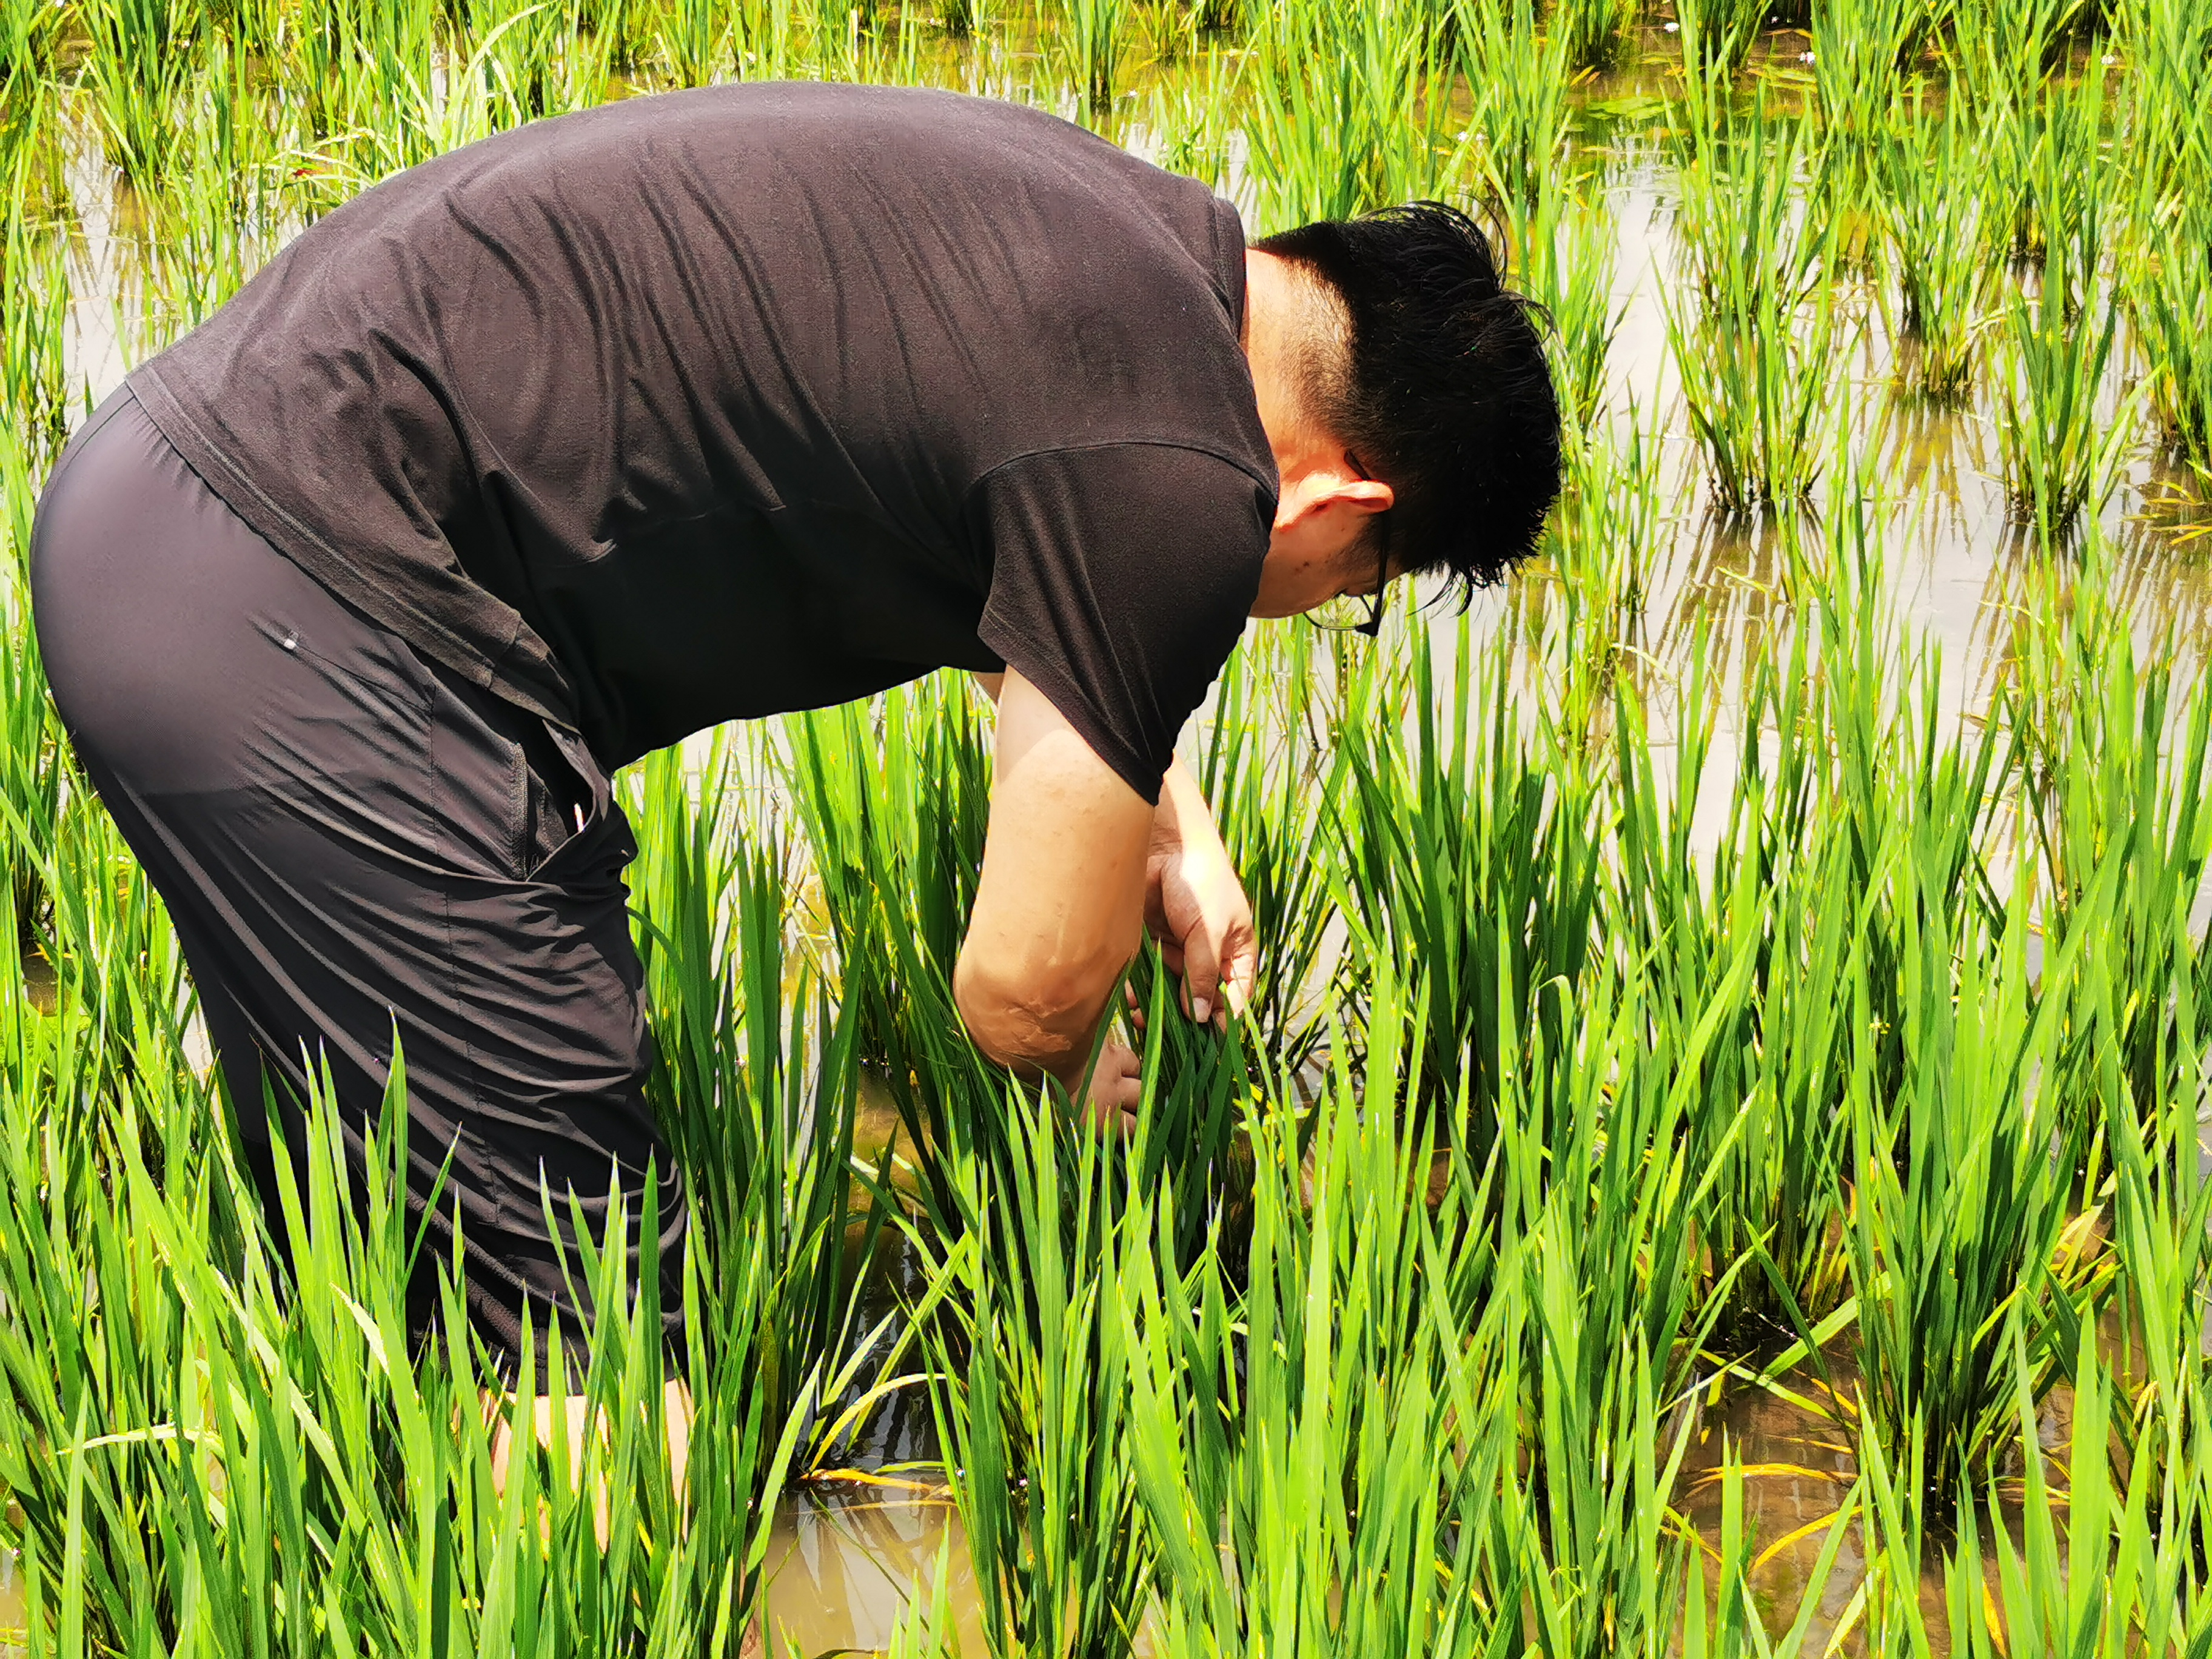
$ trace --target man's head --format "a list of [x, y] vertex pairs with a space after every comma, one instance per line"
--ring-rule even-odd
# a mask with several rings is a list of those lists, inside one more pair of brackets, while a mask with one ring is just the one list
[[1321, 222], [1256, 241], [1248, 255], [1247, 346], [1260, 406], [1282, 480], [1279, 508], [1254, 616], [1293, 615], [1340, 595], [1371, 591], [1386, 552], [1389, 575], [1441, 568], [1468, 586], [1492, 584], [1530, 551], [1559, 488], [1560, 422], [1549, 372], [1528, 302], [1504, 289], [1487, 238], [1463, 212], [1421, 202], [1345, 222]]

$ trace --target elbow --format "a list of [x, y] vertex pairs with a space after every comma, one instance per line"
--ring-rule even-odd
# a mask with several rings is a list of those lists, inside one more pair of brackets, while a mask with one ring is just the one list
[[1021, 973], [964, 950], [952, 978], [956, 1006], [972, 1042], [991, 1060], [1021, 1071], [1060, 1072], [1073, 1059], [1085, 1054], [1112, 984], [1093, 982], [1098, 975], [1077, 972]]

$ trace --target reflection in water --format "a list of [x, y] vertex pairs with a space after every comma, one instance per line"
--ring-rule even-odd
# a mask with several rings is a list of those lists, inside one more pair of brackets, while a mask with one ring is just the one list
[[767, 1559], [769, 1652], [781, 1652], [786, 1640], [805, 1654], [884, 1649], [910, 1598], [930, 1597], [943, 1559], [960, 1652], [986, 1652], [964, 1534], [949, 1501], [841, 1486], [804, 1492], [780, 1506]]

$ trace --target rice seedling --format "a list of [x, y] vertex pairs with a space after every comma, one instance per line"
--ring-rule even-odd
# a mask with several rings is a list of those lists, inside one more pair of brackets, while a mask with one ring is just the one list
[[711, 83], [723, 66], [733, 61], [740, 48], [738, 14], [701, 0], [678, 0], [663, 16], [658, 42], [659, 56], [677, 85], [702, 86]]
[[63, 801], [65, 764], [47, 696], [34, 635], [28, 624], [22, 562], [28, 544], [33, 499], [21, 447], [11, 441], [0, 449], [0, 491], [5, 491], [7, 547], [5, 599], [0, 599], [0, 823], [5, 823], [7, 908], [12, 918], [11, 939], [19, 951], [31, 947], [48, 908], [47, 880]]
[[[1692, 1326], [1693, 1220], [1703, 1197], [1684, 1129], [1698, 1103], [1689, 1083], [1727, 1027], [1724, 1006], [1680, 1027], [1649, 1019], [1635, 981], [1607, 963], [1585, 977], [1558, 1050], [1545, 1033], [1532, 1034], [1529, 1084], [1501, 1103], [1499, 1142], [1507, 1210], [1501, 1275], [1518, 1261], [1527, 1285], [1526, 1352], [1534, 1427], [1524, 1512], [1547, 1541], [1540, 1554], [1526, 1544], [1534, 1620], [1548, 1650], [1594, 1655], [1611, 1650], [1617, 1632], [1654, 1642], [1672, 1627], [1683, 1595], [1686, 1552], [1664, 1522], [1687, 1443], [1687, 1423], [1678, 1411], [1703, 1333]], [[1599, 1078], [1619, 1079], [1601, 1108]]]
[[1532, 206], [1518, 216], [1512, 241], [1519, 259], [1514, 283], [1546, 310], [1556, 344], [1553, 371], [1563, 414], [1570, 428], [1586, 429], [1597, 419], [1608, 387], [1608, 355], [1626, 312], [1613, 293], [1617, 252], [1611, 222], [1605, 212], [1547, 166], [1541, 170]]
[[[1594, 434], [1576, 456], [1567, 489], [1552, 522], [1550, 558], [1563, 577], [1559, 589], [1565, 609], [1559, 636], [1565, 659], [1598, 671], [1585, 693], [1560, 698], [1562, 737], [1594, 734], [1611, 703], [1609, 673], [1620, 655], [1642, 646], [1645, 611], [1666, 527], [1656, 432], [1632, 402], [1617, 432]], [[1540, 638], [1550, 631], [1540, 619], [1528, 628]], [[1540, 594], [1549, 591], [1531, 582], [1526, 591]], [[1579, 722], [1571, 717], [1577, 708], [1589, 718]]]
[[994, 1658], [1033, 1653], [1127, 1654], [1133, 1644], [1152, 1565], [1152, 1539], [1138, 1522], [1138, 1485], [1130, 1439], [1127, 1348], [1115, 1340], [1107, 1288], [1119, 1258], [1154, 1246], [1150, 1206], [1122, 1200], [1104, 1141], [1084, 1129], [1054, 1091], [1041, 1100], [1016, 1087], [1008, 1093], [1005, 1158], [960, 1162], [956, 1181], [967, 1231], [940, 1270], [940, 1283], [957, 1294], [955, 1318], [933, 1325], [933, 1387], [949, 1475], [963, 1515], [984, 1598], [985, 1628]]
[[2094, 58], [2077, 84], [2070, 87], [2052, 71], [2071, 29], [2081, 13], [2081, 0], [2033, 0], [2012, 16], [1974, 6], [1960, 10], [1954, 26], [1954, 84], [1968, 94], [1991, 137], [1990, 199], [2000, 209], [2000, 227], [2018, 258], [2039, 258], [2054, 227], [2069, 224], [2085, 202], [2094, 208], [2098, 195], [2092, 186], [2103, 138], [2105, 75], [2101, 61]]
[[1859, 142], [1876, 141], [1889, 129], [1891, 109], [1902, 91], [1905, 68], [1939, 21], [1928, 0], [1834, 0], [1813, 8], [1811, 33], [1815, 76], [1823, 121]]
[[5, 408], [19, 487], [27, 487], [21, 477], [57, 454], [66, 435], [70, 415], [64, 338], [71, 295], [64, 244], [60, 238], [33, 228], [28, 211], [28, 181], [19, 170], [1, 214], [5, 226], [0, 233], [0, 405]]
[[1726, 511], [1742, 514], [1761, 505], [1787, 507], [1807, 497], [1819, 473], [1823, 432], [1838, 398], [1835, 362], [1846, 330], [1833, 286], [1835, 221], [1816, 228], [1803, 219], [1793, 192], [1801, 128], [1786, 121], [1771, 129], [1761, 105], [1747, 127], [1698, 143], [1683, 160], [1682, 240], [1702, 304], [1697, 311], [1662, 290], [1668, 337], [1690, 425], [1706, 456], [1716, 501]]
[[[1231, 859], [1244, 873], [1262, 961], [1271, 964], [1245, 1016], [1263, 1054], [1276, 1066], [1297, 1070], [1324, 1037], [1325, 1020], [1337, 988], [1337, 967], [1327, 942], [1333, 911], [1331, 800], [1340, 798], [1349, 763], [1342, 749], [1325, 757], [1309, 749], [1319, 713], [1312, 707], [1313, 641], [1309, 631], [1288, 631], [1247, 642], [1225, 670], [1218, 687], [1211, 730], [1196, 773]], [[1272, 752], [1261, 738], [1270, 729], [1296, 734]], [[1275, 686], [1289, 689], [1288, 707], [1269, 708], [1268, 691]]]
[[1480, 137], [1480, 162], [1490, 191], [1508, 201], [1534, 204], [1562, 158], [1570, 112], [1567, 90], [1572, 72], [1568, 33], [1559, 27], [1540, 27], [1534, 0], [1457, 0], [1452, 15], [1455, 58], [1473, 94], [1468, 133]]
[[[497, 123], [509, 125], [597, 103], [604, 97], [608, 42], [581, 27], [576, 0], [471, 0], [467, 13], [481, 52], [486, 55], [501, 107]], [[687, 0], [677, 0], [664, 38], [673, 52], [689, 54], [673, 60], [679, 75], [706, 79], [720, 45], [721, 27], [713, 14]]]
[[1695, 131], [1711, 131], [1723, 118], [1735, 76], [1745, 65], [1769, 9], [1765, 0], [1680, 0], [1675, 9], [1686, 103]]
[[[2212, 708], [2193, 696], [2177, 696], [2172, 663], [2164, 653], [2142, 662], [2125, 623], [2095, 589], [2065, 594], [2047, 580], [2029, 591], [2037, 626], [2025, 630], [2007, 701], [2024, 760], [2019, 811], [2056, 918], [2065, 919], [2084, 901], [2102, 860], [2118, 858], [2121, 872], [2097, 963], [2121, 992], [2107, 1039], [2122, 1074], [2106, 1098], [2125, 1095], [2148, 1109], [2180, 1081], [2167, 1073], [2177, 1054], [2203, 1041], [2206, 1030], [2178, 1023], [2204, 1018], [2195, 991], [2205, 970], [2188, 925], [2212, 848], [2200, 807], [2212, 743]], [[2108, 553], [2092, 538], [2081, 552], [2089, 570], [2102, 569]]]
[[1642, 9], [1639, 0], [1563, 0], [1553, 9], [1552, 27], [1563, 34], [1567, 61], [1577, 70], [1612, 68], [1626, 60], [1633, 51], [1636, 22]]
[[2203, 94], [2212, 58], [2212, 18], [2184, 0], [2123, 0], [2112, 21], [2112, 36], [2124, 48], [2134, 69], [2131, 164], [2155, 196], [2171, 192], [2203, 161], [2208, 134]]
[[1419, 1097], [1440, 1113], [1455, 1105], [1478, 1146], [1516, 1052], [1527, 1052], [1514, 1035], [1533, 1021], [1558, 1040], [1566, 1009], [1552, 985], [1571, 994], [1594, 948], [1600, 860], [1591, 785], [1547, 773], [1517, 725], [1505, 676], [1465, 645], [1454, 653], [1449, 693], [1439, 696], [1425, 640], [1414, 636], [1412, 740], [1401, 740], [1388, 702], [1352, 701], [1339, 727], [1350, 784], [1343, 800], [1343, 905], [1369, 986], [1389, 961], [1421, 963], [1426, 1033]]
[[179, 118], [180, 103], [193, 77], [205, 17], [199, 0], [93, 0], [82, 13], [92, 45], [86, 73], [111, 160], [133, 184], [151, 185], [169, 171], [183, 129]]
[[2068, 284], [2055, 272], [2047, 272], [2033, 294], [2016, 294], [2006, 313], [1999, 389], [2002, 415], [1999, 432], [2006, 486], [2018, 516], [2046, 547], [2063, 542], [2082, 511], [2100, 508], [2113, 489], [2133, 436], [2130, 418], [2136, 397], [2129, 392], [2109, 416], [2099, 405], [2106, 374], [2115, 351], [2121, 307], [2109, 289], [2087, 297], [2087, 313], [2076, 316], [2068, 300]]
[[1137, 32], [1147, 58], [1153, 65], [1169, 66], [1182, 59], [1194, 47], [1196, 34], [1190, 11], [1182, 0], [1139, 0], [1137, 8]]
[[[1893, 1449], [1917, 1440], [1924, 1449], [1920, 1477], [1937, 1510], [1993, 1469], [2010, 1392], [2001, 1339], [2008, 1317], [2017, 1320], [2037, 1358], [2037, 1394], [2071, 1358], [2075, 1327], [2087, 1321], [2077, 1270], [2061, 1265], [2060, 1238], [2070, 1184], [2064, 1108], [2070, 1085], [2065, 1043], [2078, 962], [2107, 917], [2117, 868], [2100, 869], [2094, 892], [2046, 956], [2039, 986], [2029, 989], [2026, 885], [2016, 887], [1992, 951], [1916, 897], [1933, 841], [1972, 817], [1986, 775], [1948, 761], [1921, 774], [1930, 818], [1881, 851], [1887, 879], [1899, 884], [1901, 1091], [1893, 1097], [1872, 1085], [1871, 1065], [1862, 1060], [1850, 1091], [1855, 1212], [1850, 1246], [1868, 1416]], [[1855, 983], [1854, 1004], [1868, 1006], [1872, 990]]]
[[1240, 1296], [1214, 1242], [1188, 1269], [1158, 1253], [1127, 1255], [1109, 1285], [1111, 1319], [1125, 1351], [1134, 1472], [1159, 1552], [1162, 1586], [1154, 1652], [1194, 1657], [1305, 1650], [1482, 1653], [1502, 1639], [1521, 1602], [1534, 1519], [1500, 1488], [1510, 1477], [1521, 1302], [1516, 1289], [1490, 1279], [1487, 1252], [1453, 1251], [1467, 1213], [1451, 1196], [1434, 1221], [1419, 1205], [1372, 1202], [1375, 1194], [1418, 1190], [1425, 1179], [1427, 1137], [1413, 1115], [1359, 1111], [1394, 1088], [1422, 1040], [1415, 1006], [1393, 984], [1377, 993], [1363, 1085], [1340, 1050], [1310, 1127], [1278, 1108], [1246, 1112], [1255, 1170]]
[[1125, 69], [1133, 24], [1131, 0], [1061, 0], [1065, 9], [1062, 26], [1050, 37], [1065, 58], [1066, 75], [1079, 95], [1086, 120], [1096, 127], [1109, 119]]
[[2202, 477], [2212, 477], [2212, 212], [2197, 192], [2185, 191], [2137, 203], [2135, 253], [2125, 260], [2120, 284], [2133, 332], [2148, 358], [2148, 396], [2164, 441]]
[[1230, 189], [1231, 149], [1240, 137], [1233, 122], [1237, 67], [1228, 52], [1209, 45], [1188, 58], [1182, 74], [1161, 79], [1152, 91], [1145, 122], [1155, 147], [1152, 153], [1159, 165], [1194, 178], [1218, 191]]
[[1908, 366], [1912, 386], [1936, 398], [1956, 398], [1972, 383], [1990, 283], [1990, 251], [1981, 193], [1986, 163], [1961, 102], [1948, 98], [1934, 115], [1916, 95], [1908, 124], [1895, 141], [1881, 148], [1877, 166], [1882, 189], [1884, 238], [1899, 289], [1901, 331], [1911, 343]]
[[6, 155], [0, 159], [9, 159], [39, 131], [39, 116], [46, 100], [64, 13], [59, 0], [7, 0], [0, 7], [0, 132], [4, 132]]
[[[978, 712], [965, 686], [942, 676], [912, 692], [891, 692], [882, 704], [880, 734], [854, 708], [793, 718], [787, 723], [785, 775], [807, 839], [838, 963], [868, 965], [865, 975], [837, 985], [859, 1022], [861, 1058], [877, 1066], [916, 1144], [954, 1146], [969, 1099], [997, 1096], [996, 1084], [964, 1042], [951, 994], [951, 974], [980, 865], [988, 797], [989, 758]], [[951, 1192], [940, 1188], [934, 1200], [944, 1213], [954, 1213]]]
[[1450, 173], [1444, 100], [1422, 98], [1419, 89], [1436, 70], [1442, 44], [1433, 14], [1421, 0], [1383, 0], [1378, 4], [1343, 9], [1291, 4], [1269, 10], [1253, 30], [1245, 137], [1250, 153], [1250, 172], [1261, 196], [1261, 223], [1267, 229], [1352, 213], [1431, 194]]
[[[639, 947], [656, 1017], [656, 1068], [649, 1091], [687, 1171], [691, 1215], [707, 1245], [698, 1294], [708, 1310], [749, 1304], [774, 1310], [757, 1325], [752, 1384], [768, 1420], [781, 1420], [806, 1398], [843, 1403], [898, 1357], [888, 1315], [866, 1319], [862, 1298], [889, 1217], [866, 1197], [867, 1167], [853, 1147], [854, 1101], [859, 1085], [856, 998], [840, 1016], [819, 994], [807, 963], [786, 964], [785, 871], [776, 857], [756, 848], [732, 805], [731, 751], [720, 748], [694, 783], [673, 753], [654, 757], [633, 785], [634, 818], [646, 827], [633, 879]], [[813, 1469], [832, 1453], [834, 1437], [857, 1413], [822, 1413], [798, 1450], [802, 1468]]]

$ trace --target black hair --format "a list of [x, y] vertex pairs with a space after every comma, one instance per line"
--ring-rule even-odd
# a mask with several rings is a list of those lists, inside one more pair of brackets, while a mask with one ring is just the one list
[[1468, 588], [1492, 584], [1533, 550], [1560, 486], [1560, 415], [1532, 302], [1506, 289], [1490, 239], [1465, 212], [1425, 200], [1342, 221], [1319, 222], [1260, 240], [1255, 247], [1296, 264], [1340, 296], [1348, 318], [1350, 360], [1345, 372], [1315, 376], [1313, 415], [1376, 477], [1394, 488], [1389, 549], [1407, 570], [1445, 568]]

